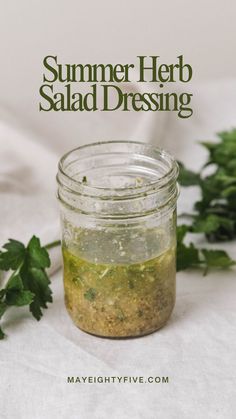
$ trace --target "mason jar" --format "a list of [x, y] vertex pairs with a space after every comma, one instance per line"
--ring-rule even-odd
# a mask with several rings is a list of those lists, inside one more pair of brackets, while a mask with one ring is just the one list
[[138, 142], [118, 141], [109, 141], [86, 145], [75, 149], [64, 155], [60, 161], [57, 178], [61, 217], [65, 304], [74, 324], [84, 331], [99, 336], [116, 338], [140, 336], [151, 333], [163, 326], [171, 315], [175, 302], [176, 262], [176, 204], [178, 193], [177, 183], [178, 165], [168, 153], [152, 145]]

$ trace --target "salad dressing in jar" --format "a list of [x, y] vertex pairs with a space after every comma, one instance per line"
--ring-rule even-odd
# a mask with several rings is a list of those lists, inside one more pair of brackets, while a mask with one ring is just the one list
[[178, 165], [169, 154], [151, 145], [137, 142], [115, 142], [111, 141], [92, 144], [80, 147], [66, 154], [59, 163], [58, 179], [58, 198], [60, 202], [62, 231], [62, 247], [64, 267], [64, 279], [65, 303], [68, 311], [75, 324], [84, 331], [99, 336], [116, 338], [141, 336], [153, 332], [163, 326], [169, 318], [175, 304], [176, 248], [176, 203], [178, 192], [176, 181], [178, 173]]

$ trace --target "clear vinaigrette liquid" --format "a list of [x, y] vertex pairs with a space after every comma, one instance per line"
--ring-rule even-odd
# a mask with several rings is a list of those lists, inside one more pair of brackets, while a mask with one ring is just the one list
[[175, 246], [169, 248], [156, 257], [142, 263], [120, 264], [107, 263], [103, 264], [95, 263], [81, 258], [75, 253], [63, 246], [64, 274], [65, 301], [67, 309], [75, 324], [81, 329], [92, 334], [107, 337], [128, 337], [144, 335], [152, 332], [163, 326], [169, 318], [175, 303], [175, 285], [176, 267]]

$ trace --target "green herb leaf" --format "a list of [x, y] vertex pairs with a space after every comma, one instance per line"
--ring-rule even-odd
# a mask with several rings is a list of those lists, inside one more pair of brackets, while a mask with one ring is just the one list
[[200, 179], [200, 174], [194, 172], [185, 168], [184, 164], [179, 161], [178, 160], [179, 169], [179, 173], [178, 182], [183, 186], [192, 186], [199, 185]]
[[201, 251], [204, 257], [206, 264], [208, 268], [212, 267], [219, 268], [228, 268], [236, 264], [236, 262], [233, 260], [231, 258], [225, 251], [221, 250], [214, 250], [202, 249]]
[[[200, 201], [196, 202], [194, 206], [195, 213], [186, 215], [191, 215], [192, 225], [189, 230], [193, 233], [204, 233], [208, 242], [225, 241], [236, 239], [236, 129], [232, 129], [234, 130], [222, 132], [218, 134], [218, 142], [203, 142], [202, 145], [209, 151], [209, 156], [203, 168], [206, 166], [210, 167], [212, 174], [205, 176], [202, 169], [199, 174], [193, 174], [189, 171], [180, 163], [180, 173], [182, 169], [183, 181], [179, 178], [183, 185], [188, 186], [191, 184], [198, 184], [201, 193], [201, 197]], [[207, 263], [206, 259], [203, 263]]]
[[0, 319], [2, 317], [5, 312], [7, 308], [7, 304], [4, 302], [0, 302]]
[[90, 288], [84, 293], [84, 297], [88, 300], [91, 301], [95, 301], [94, 300], [96, 297], [97, 292], [96, 291], [94, 288]]
[[226, 230], [226, 232], [234, 234], [234, 221], [231, 220], [227, 218], [217, 215], [211, 214], [201, 218], [197, 219], [193, 225], [193, 231], [196, 232], [203, 232], [207, 234], [215, 232], [221, 228]]
[[19, 274], [18, 274], [11, 277], [8, 282], [5, 289], [5, 300], [4, 300], [7, 305], [21, 306], [28, 305], [32, 302], [34, 298], [34, 294], [33, 294], [29, 291], [24, 290], [23, 285], [21, 278]]
[[6, 292], [10, 290], [21, 290], [23, 289], [23, 285], [22, 280], [19, 274], [18, 274], [11, 276], [8, 281], [6, 286], [5, 289]]
[[26, 265], [22, 269], [21, 273], [24, 289], [29, 291], [34, 294], [34, 298], [30, 305], [30, 310], [34, 317], [39, 321], [42, 316], [42, 312], [41, 308], [47, 308], [47, 303], [52, 301], [52, 292], [50, 288], [50, 281], [47, 274], [43, 269], [32, 268]]
[[50, 260], [49, 255], [47, 251], [44, 247], [41, 247], [40, 240], [35, 236], [33, 236], [30, 241], [27, 247], [28, 255], [29, 260], [28, 261], [29, 265], [33, 267], [40, 268], [46, 268], [50, 267]]
[[5, 249], [6, 250], [0, 252], [0, 270], [7, 271], [11, 269], [16, 270], [20, 265], [23, 261], [25, 256], [25, 246], [20, 242], [16, 240], [10, 239], [9, 242], [3, 245], [3, 249]]
[[177, 271], [185, 270], [189, 268], [196, 267], [201, 263], [199, 255], [199, 250], [195, 247], [193, 243], [192, 243], [188, 246], [182, 243], [179, 243], [177, 247]]
[[177, 227], [177, 241], [180, 245], [182, 243], [188, 231], [189, 233], [190, 229], [190, 226], [183, 224], [178, 226]]
[[183, 224], [177, 227], [177, 271], [179, 271], [198, 266], [200, 263], [199, 250], [195, 247], [193, 243], [191, 243], [188, 247], [185, 243], [184, 245], [184, 240], [187, 233], [190, 231], [191, 227]]
[[34, 298], [34, 294], [29, 291], [21, 290], [12, 290], [8, 292], [7, 291], [5, 302], [6, 300], [7, 305], [11, 306], [19, 306], [17, 307], [28, 305], [32, 302]]
[[[50, 288], [50, 281], [45, 269], [50, 266], [50, 262], [49, 255], [46, 248], [41, 246], [40, 240], [34, 235], [29, 242], [26, 248], [22, 243], [15, 240], [11, 240], [3, 246], [0, 256], [0, 269], [7, 271], [11, 269], [13, 271], [7, 282], [6, 286], [0, 290], [0, 319], [7, 309], [12, 306], [23, 306], [28, 305], [31, 312], [38, 321], [42, 315], [42, 308], [47, 308], [47, 303], [52, 302], [52, 292]], [[50, 248], [60, 244], [57, 240], [47, 246]], [[0, 339], [4, 338], [4, 333], [0, 327]]]
[[5, 295], [6, 291], [4, 288], [0, 290], [0, 299], [2, 299]]
[[5, 335], [0, 326], [0, 340], [4, 339]]

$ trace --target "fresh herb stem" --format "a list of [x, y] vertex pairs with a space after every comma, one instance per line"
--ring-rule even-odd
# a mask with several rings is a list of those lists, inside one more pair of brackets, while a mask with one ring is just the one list
[[44, 248], [48, 250], [53, 248], [56, 247], [60, 246], [61, 245], [61, 241], [59, 240], [58, 240], [51, 242], [44, 246]]

